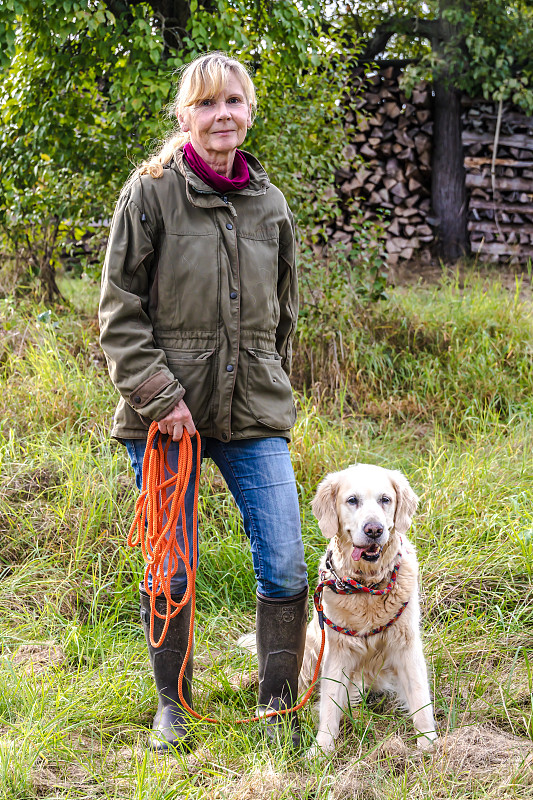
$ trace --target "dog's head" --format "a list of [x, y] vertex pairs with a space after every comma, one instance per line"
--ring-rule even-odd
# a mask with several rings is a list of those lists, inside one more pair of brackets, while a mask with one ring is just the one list
[[312, 508], [324, 536], [328, 538], [338, 535], [348, 539], [353, 547], [351, 557], [355, 562], [362, 558], [367, 561], [378, 560], [393, 531], [400, 534], [408, 532], [418, 502], [418, 498], [401, 472], [366, 464], [357, 464], [342, 471], [329, 474], [320, 484], [312, 504]]

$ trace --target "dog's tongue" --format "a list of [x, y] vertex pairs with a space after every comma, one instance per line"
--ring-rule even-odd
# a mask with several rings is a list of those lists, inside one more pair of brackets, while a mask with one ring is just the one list
[[354, 561], [358, 561], [361, 559], [362, 555], [365, 551], [365, 548], [358, 547], [354, 547], [351, 557]]

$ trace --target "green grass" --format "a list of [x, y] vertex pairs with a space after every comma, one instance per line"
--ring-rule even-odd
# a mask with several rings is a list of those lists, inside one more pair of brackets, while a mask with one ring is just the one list
[[[364, 423], [381, 432], [392, 421], [433, 428], [438, 425], [448, 432], [470, 436], [488, 416], [505, 420], [517, 415], [532, 415], [533, 351], [531, 332], [533, 320], [531, 303], [524, 300], [519, 280], [513, 293], [507, 292], [498, 282], [483, 280], [472, 273], [465, 286], [452, 279], [444, 279], [439, 286], [392, 292], [388, 301], [344, 314], [336, 328], [328, 319], [336, 312], [325, 303], [321, 316], [314, 316], [312, 326], [305, 317], [300, 336], [300, 347], [295, 360], [295, 372], [299, 385], [317, 398], [335, 399]], [[321, 321], [328, 335], [316, 342], [316, 329]]]
[[[354, 315], [343, 327], [342, 353], [337, 335], [335, 365], [332, 341], [313, 341], [304, 324], [296, 357], [300, 410], [291, 448], [299, 489], [306, 555], [312, 582], [325, 544], [309, 506], [315, 487], [326, 472], [360, 460], [404, 470], [422, 500], [411, 532], [420, 554], [425, 641], [441, 743], [435, 757], [423, 757], [416, 751], [411, 723], [388, 700], [370, 695], [346, 716], [334, 759], [313, 763], [266, 746], [258, 725], [236, 726], [232, 721], [254, 708], [255, 688], [232, 689], [235, 673], [249, 676], [255, 665], [235, 645], [240, 634], [254, 627], [254, 578], [247, 544], [235, 506], [213, 465], [205, 464], [201, 488], [202, 554], [199, 576], [194, 683], [196, 708], [222, 719], [222, 726], [196, 725], [197, 750], [188, 756], [156, 757], [143, 749], [157, 700], [138, 616], [137, 585], [143, 567], [140, 555], [125, 545], [136, 493], [124, 449], [106, 438], [115, 400], [98, 346], [95, 313], [97, 286], [67, 281], [62, 289], [76, 308], [50, 312], [10, 298], [0, 301], [0, 473], [0, 637], [0, 800], [107, 798], [129, 800], [313, 798], [317, 800], [443, 798], [526, 798], [532, 795], [533, 683], [533, 469], [531, 301], [474, 278], [463, 288], [449, 281], [430, 289], [393, 290], [387, 303]], [[301, 716], [306, 743], [311, 743], [316, 722], [310, 705]]]

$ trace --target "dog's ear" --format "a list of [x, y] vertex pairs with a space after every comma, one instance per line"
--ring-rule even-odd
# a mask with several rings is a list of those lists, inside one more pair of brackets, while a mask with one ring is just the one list
[[312, 502], [312, 509], [314, 514], [318, 521], [319, 526], [324, 536], [329, 539], [336, 535], [339, 529], [339, 524], [336, 505], [336, 500], [339, 484], [339, 473], [329, 473], [319, 485], [315, 496]]
[[394, 525], [397, 532], [401, 534], [406, 533], [411, 524], [412, 518], [416, 510], [419, 499], [411, 487], [405, 476], [399, 471], [389, 471], [389, 475], [394, 487], [396, 494], [396, 504], [394, 521]]

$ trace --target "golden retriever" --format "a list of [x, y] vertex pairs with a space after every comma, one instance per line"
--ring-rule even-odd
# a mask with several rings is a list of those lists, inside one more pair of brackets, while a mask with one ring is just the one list
[[[358, 464], [341, 471], [327, 475], [318, 488], [312, 507], [322, 532], [331, 543], [319, 566], [320, 581], [351, 579], [377, 593], [368, 593], [356, 587], [356, 593], [342, 594], [334, 590], [343, 584], [325, 586], [322, 595], [323, 614], [338, 627], [355, 631], [358, 635], [348, 635], [325, 624], [326, 642], [321, 669], [318, 733], [316, 743], [309, 752], [309, 758], [333, 751], [344, 707], [357, 702], [365, 689], [394, 693], [412, 717], [419, 747], [431, 750], [436, 732], [420, 633], [420, 611], [418, 595], [418, 565], [414, 545], [405, 537], [419, 500], [402, 473], [367, 464]], [[319, 616], [316, 609], [308, 627], [304, 660], [300, 675], [299, 691], [305, 690], [311, 683], [321, 642]], [[392, 573], [399, 563], [396, 578]]]

